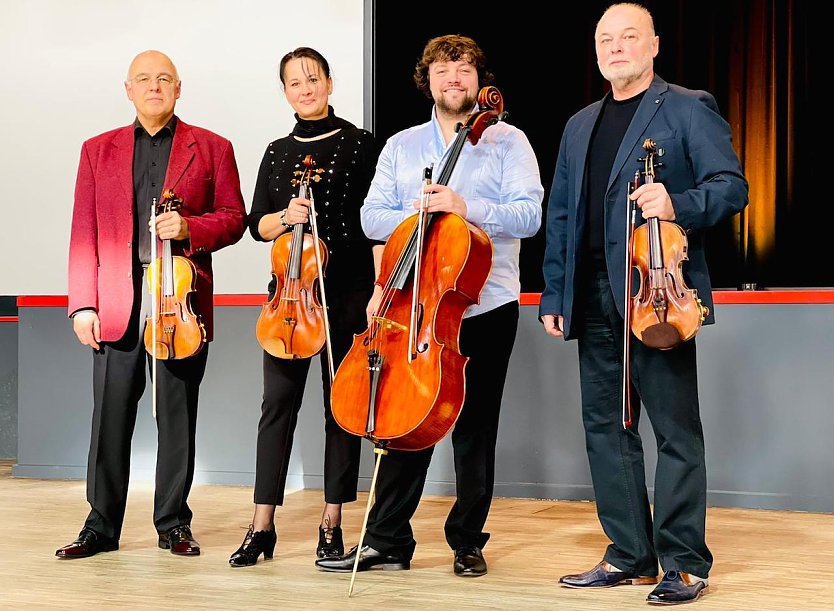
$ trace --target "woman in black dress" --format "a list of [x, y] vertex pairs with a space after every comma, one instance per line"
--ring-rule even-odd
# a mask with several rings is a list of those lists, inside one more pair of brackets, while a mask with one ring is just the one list
[[[329, 250], [324, 282], [335, 371], [352, 344], [353, 336], [367, 328], [365, 309], [373, 290], [374, 274], [372, 244], [361, 230], [359, 212], [375, 170], [378, 148], [371, 134], [336, 116], [328, 102], [333, 86], [328, 61], [315, 49], [300, 47], [286, 54], [280, 62], [280, 76], [286, 99], [295, 111], [296, 124], [290, 135], [269, 143], [259, 169], [248, 225], [251, 235], [258, 241], [272, 241], [298, 223], [309, 223], [309, 201], [298, 197], [298, 187], [293, 185], [294, 171], [304, 170], [303, 159], [310, 154], [323, 171], [320, 182], [310, 183], [316, 203], [318, 234]], [[258, 428], [254, 518], [241, 547], [228, 560], [233, 567], [255, 565], [261, 553], [271, 559], [276, 541], [274, 518], [276, 506], [282, 505], [293, 438], [311, 358], [289, 360], [263, 352], [264, 391], [261, 416]], [[356, 500], [361, 438], [345, 432], [333, 419], [330, 407], [330, 376], [326, 350], [320, 355], [325, 417], [324, 508], [319, 529], [318, 557], [344, 554], [341, 526], [341, 504]], [[270, 300], [277, 289], [274, 277], [268, 288]]]

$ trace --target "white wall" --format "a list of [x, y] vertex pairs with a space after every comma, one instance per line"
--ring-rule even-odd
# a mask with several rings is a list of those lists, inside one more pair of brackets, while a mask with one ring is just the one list
[[[334, 81], [333, 105], [339, 115], [362, 127], [363, 121], [363, 0], [306, 0], [300, 3], [274, 0], [0, 0], [0, 139], [0, 295], [66, 295], [66, 265], [75, 178], [82, 141], [99, 133], [132, 122], [136, 114], [122, 87], [129, 63], [141, 50], [158, 49], [172, 57], [183, 83], [176, 111], [186, 122], [210, 129], [230, 139], [235, 147], [244, 199], [249, 210], [258, 165], [268, 142], [287, 134], [294, 124], [292, 112], [281, 91], [277, 71], [281, 56], [298, 46], [312, 46], [329, 60]], [[247, 233], [239, 243], [215, 254], [216, 293], [264, 293], [269, 276], [269, 246], [254, 241]]]

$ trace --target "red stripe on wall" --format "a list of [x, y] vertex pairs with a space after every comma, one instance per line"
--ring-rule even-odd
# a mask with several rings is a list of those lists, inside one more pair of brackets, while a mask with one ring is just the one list
[[17, 316], [0, 316], [0, 323], [9, 322], [19, 322], [19, 317]]
[[[798, 289], [792, 290], [730, 291], [714, 291], [713, 295], [715, 303], [721, 304], [834, 304], [834, 290], [828, 289], [822, 289], [811, 290]], [[266, 300], [266, 294], [219, 294], [214, 297], [215, 306], [261, 306]], [[68, 300], [66, 296], [17, 296], [17, 307], [67, 307]], [[520, 298], [521, 305], [530, 306], [537, 306], [540, 301], [540, 293], [521, 293]], [[16, 319], [16, 317], [6, 317]]]

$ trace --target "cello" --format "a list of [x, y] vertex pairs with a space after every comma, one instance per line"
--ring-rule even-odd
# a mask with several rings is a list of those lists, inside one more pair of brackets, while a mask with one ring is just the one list
[[[427, 213], [425, 196], [418, 214], [409, 216], [397, 226], [385, 245], [377, 283], [383, 287], [382, 298], [367, 330], [355, 337], [350, 349], [337, 370], [331, 392], [331, 409], [338, 424], [348, 431], [391, 449], [420, 450], [434, 445], [448, 433], [458, 417], [464, 398], [464, 368], [468, 359], [459, 353], [458, 338], [463, 314], [467, 307], [477, 302], [491, 270], [493, 245], [485, 232], [454, 213]], [[501, 95], [496, 87], [484, 87], [479, 91], [478, 108], [459, 127], [446, 162], [436, 182], [447, 185], [455, 164], [466, 142], [476, 145], [485, 129], [505, 117]]]
[[[358, 549], [362, 547], [381, 459], [388, 449], [417, 451], [434, 445], [450, 431], [459, 416], [465, 396], [464, 370], [468, 359], [459, 352], [460, 327], [465, 310], [478, 301], [491, 271], [493, 247], [489, 235], [457, 214], [446, 212], [428, 213], [428, 193], [424, 188], [417, 214], [409, 216], [394, 229], [384, 248], [377, 282], [382, 288], [382, 296], [365, 332], [355, 336], [351, 347], [336, 373], [331, 390], [331, 407], [334, 418], [344, 430], [374, 442], [376, 458]], [[437, 183], [447, 186], [455, 165], [467, 141], [476, 146], [485, 129], [506, 117], [500, 92], [494, 87], [484, 87], [478, 93], [478, 109], [459, 125]], [[348, 593], [350, 598], [361, 555], [357, 551]], [[430, 184], [432, 169], [425, 168], [424, 185]]]
[[256, 324], [256, 338], [265, 351], [279, 358], [290, 359], [309, 358], [319, 353], [326, 345], [330, 368], [331, 381], [334, 376], [325, 293], [323, 281], [329, 251], [324, 242], [318, 236], [314, 199], [310, 183], [319, 181], [324, 170], [317, 168], [312, 155], [306, 155], [302, 163], [304, 170], [295, 170], [291, 184], [299, 187], [299, 197], [310, 201], [310, 221], [312, 233], [305, 233], [303, 223], [293, 224], [291, 230], [275, 238], [271, 251], [272, 274], [277, 284], [273, 298], [264, 304]]

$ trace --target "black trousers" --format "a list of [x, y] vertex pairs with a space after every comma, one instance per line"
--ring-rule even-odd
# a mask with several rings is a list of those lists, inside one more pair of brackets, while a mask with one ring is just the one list
[[[131, 442], [136, 420], [138, 404], [146, 385], [146, 367], [151, 368], [151, 359], [144, 346], [145, 321], [151, 310], [141, 271], [136, 273], [135, 302], [126, 334], [118, 341], [101, 343], [99, 351], [93, 351], [93, 389], [94, 403], [91, 438], [87, 471], [87, 499], [92, 508], [84, 525], [108, 537], [118, 539], [122, 529], [129, 484]], [[194, 473], [196, 423], [199, 387], [205, 371], [208, 349], [207, 343], [196, 355], [183, 360], [157, 360], [157, 423], [158, 439], [153, 520], [158, 533], [182, 524], [191, 524], [192, 512], [187, 503]]]
[[[255, 504], [282, 505], [294, 435], [311, 359], [281, 359], [264, 352], [263, 361], [264, 392], [257, 441], [256, 476], [254, 498]], [[324, 477], [325, 502], [339, 504], [356, 501], [361, 445], [361, 438], [344, 431], [333, 418], [330, 403], [330, 377], [326, 350], [320, 356], [324, 404], [325, 438]], [[344, 291], [331, 291], [327, 293], [328, 313], [335, 370], [350, 348], [355, 335], [367, 329], [365, 309], [371, 295], [370, 289]]]
[[[493, 496], [496, 444], [500, 410], [507, 370], [517, 331], [519, 312], [518, 302], [512, 302], [485, 313], [462, 320], [460, 335], [461, 354], [470, 357], [465, 369], [466, 396], [458, 419], [452, 432], [452, 440], [456, 481], [456, 500], [449, 513], [445, 525], [446, 540], [453, 550], [465, 544], [483, 548], [490, 536], [484, 529]], [[370, 513], [365, 543], [383, 553], [398, 553], [410, 558], [416, 546], [410, 521], [419, 504], [433, 451], [433, 447], [418, 451], [403, 451], [391, 450], [381, 459], [374, 505]]]
[[[589, 274], [578, 314], [579, 360], [584, 428], [598, 515], [604, 531], [611, 541], [604, 559], [621, 570], [637, 572], [642, 575], [656, 575], [658, 559], [664, 570], [684, 571], [707, 578], [712, 565], [712, 556], [705, 542], [706, 478], [704, 443], [698, 402], [696, 347], [694, 339], [669, 350], [650, 349], [631, 335], [632, 428], [625, 430], [621, 424], [624, 320], [618, 313], [606, 272]], [[652, 517], [646, 489], [643, 448], [638, 429], [641, 400], [647, 412], [657, 441], [658, 452], [654, 496], [654, 513]]]

